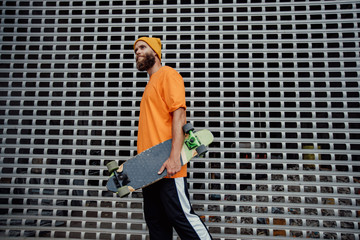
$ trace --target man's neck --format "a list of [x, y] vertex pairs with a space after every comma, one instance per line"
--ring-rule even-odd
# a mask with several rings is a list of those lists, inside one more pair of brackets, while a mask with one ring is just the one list
[[156, 61], [154, 65], [149, 69], [147, 71], [150, 77], [159, 70], [162, 66], [159, 60], [157, 58]]

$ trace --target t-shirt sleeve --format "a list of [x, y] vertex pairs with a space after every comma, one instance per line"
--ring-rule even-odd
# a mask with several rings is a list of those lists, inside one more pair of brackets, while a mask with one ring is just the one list
[[186, 109], [185, 92], [184, 82], [183, 79], [180, 74], [173, 69], [171, 69], [166, 75], [165, 79], [164, 80], [163, 85], [164, 93], [163, 91], [164, 100], [167, 106], [169, 112], [172, 112], [182, 107], [182, 108]]

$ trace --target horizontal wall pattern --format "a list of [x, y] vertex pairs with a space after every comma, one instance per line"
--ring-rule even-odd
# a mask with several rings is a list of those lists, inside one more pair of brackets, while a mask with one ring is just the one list
[[189, 163], [189, 186], [193, 207], [205, 222], [215, 239], [359, 239], [360, 193], [360, 158], [359, 47], [360, 3], [354, 0], [206, 0], [128, 1], [106, 0], [102, 1], [25, 0], [23, 1], [0, 1], [0, 235], [2, 239], [42, 238], [51, 239], [148, 239], [146, 225], [143, 219], [141, 190], [121, 199], [105, 189], [108, 174], [105, 164], [113, 159], [122, 162], [136, 154], [136, 140], [140, 100], [148, 79], [147, 74], [136, 70], [132, 43], [140, 36], [161, 37], [163, 45], [163, 64], [175, 68], [185, 79], [188, 121], [198, 129], [206, 128], [214, 132], [215, 140], [205, 158], [195, 159]]

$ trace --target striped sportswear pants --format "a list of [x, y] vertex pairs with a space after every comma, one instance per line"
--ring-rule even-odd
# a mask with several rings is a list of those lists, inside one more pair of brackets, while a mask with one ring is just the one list
[[143, 189], [145, 219], [150, 233], [150, 240], [173, 240], [173, 227], [181, 239], [182, 240], [211, 240], [212, 238], [206, 227], [198, 215], [195, 214], [190, 204], [186, 178], [177, 178], [173, 179], [169, 178], [165, 178]]

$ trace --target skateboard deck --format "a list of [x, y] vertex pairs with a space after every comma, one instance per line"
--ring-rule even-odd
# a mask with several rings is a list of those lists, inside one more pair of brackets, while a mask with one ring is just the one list
[[[159, 175], [158, 172], [165, 161], [169, 158], [171, 150], [172, 140], [170, 139], [150, 148], [129, 159], [119, 166], [115, 160], [107, 164], [107, 168], [111, 174], [109, 178], [106, 186], [108, 190], [117, 193], [120, 197], [124, 197], [134, 191], [145, 187], [161, 179], [167, 175], [166, 168], [163, 173]], [[207, 151], [207, 147], [213, 140], [213, 136], [211, 132], [205, 129], [195, 132], [190, 124], [186, 124], [183, 128], [185, 134], [185, 138], [181, 153], [181, 164], [184, 165], [188, 163], [193, 157], [204, 155]]]

